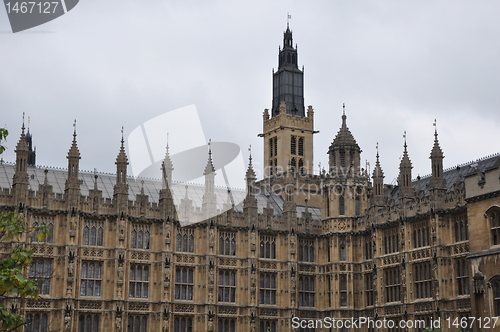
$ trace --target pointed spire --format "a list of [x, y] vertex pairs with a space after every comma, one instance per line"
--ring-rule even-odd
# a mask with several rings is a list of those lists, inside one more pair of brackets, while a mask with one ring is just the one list
[[375, 204], [381, 203], [380, 201], [381, 199], [384, 195], [383, 180], [385, 176], [381, 167], [379, 157], [379, 146], [377, 141], [376, 148], [376, 162], [372, 177], [373, 178], [374, 196], [376, 200]]
[[123, 136], [124, 129], [122, 125], [121, 132], [121, 141], [120, 150], [115, 163], [116, 165], [120, 164], [124, 164], [128, 165], [128, 160], [125, 149], [124, 144], [124, 134]]
[[376, 162], [373, 174], [373, 178], [377, 177], [381, 177], [384, 178], [384, 174], [380, 164], [379, 153], [379, 145], [377, 141], [376, 146]]
[[409, 197], [413, 195], [411, 170], [413, 167], [408, 155], [407, 147], [406, 134], [406, 130], [403, 135], [404, 141], [404, 150], [402, 159], [399, 166], [400, 170], [398, 178], [398, 184], [401, 188], [401, 197]]
[[436, 119], [433, 125], [435, 127], [434, 136], [434, 143], [433, 148], [431, 152], [430, 159], [434, 158], [435, 157], [440, 158], [444, 158], [444, 156], [439, 144]]
[[329, 153], [329, 165], [331, 171], [334, 167], [346, 169], [352, 166], [354, 171], [360, 171], [360, 158], [361, 150], [354, 137], [348, 127], [346, 121], [347, 117], [345, 113], [345, 104], [343, 104], [342, 115], [342, 125], [329, 148], [328, 155]]
[[30, 117], [28, 117], [28, 124], [27, 131], [25, 137], [26, 143], [28, 147], [29, 152], [28, 155], [28, 166], [35, 166], [36, 162], [36, 149], [37, 148], [33, 149], [33, 138], [30, 132]]
[[436, 119], [433, 124], [435, 128], [434, 133], [434, 144], [430, 155], [431, 163], [432, 177], [430, 183], [430, 188], [440, 189], [444, 189], [446, 187], [446, 183], [444, 179], [443, 172], [443, 162], [444, 156], [439, 144]]
[[162, 171], [162, 177], [163, 189], [166, 189], [171, 187], [172, 179], [172, 171], [174, 170], [172, 161], [170, 157], [169, 150], [169, 135], [167, 132], [167, 139], [166, 152], [164, 160], [163, 160], [161, 169]]
[[80, 197], [80, 191], [79, 168], [79, 159], [81, 159], [80, 153], [78, 148], [76, 139], [77, 135], [76, 130], [76, 119], [73, 124], [74, 129], [72, 145], [71, 146], [67, 156], [68, 162], [68, 177], [65, 183], [65, 199], [68, 209], [77, 207], [79, 203]]
[[332, 144], [341, 145], [348, 145], [356, 147], [359, 149], [359, 147], [357, 143], [352, 134], [347, 126], [346, 121], [347, 117], [345, 113], [345, 103], [343, 104], [342, 125], [334, 140]]
[[24, 120], [25, 114], [23, 111], [23, 115], [22, 128], [21, 126], [22, 131], [20, 137], [20, 138], [16, 147], [16, 153], [17, 151], [17, 150], [28, 151], [28, 145], [26, 140], [25, 129]]
[[121, 214], [127, 212], [128, 199], [128, 195], [127, 172], [128, 160], [125, 149], [124, 144], [124, 130], [123, 125], [121, 129], [121, 134], [120, 149], [115, 162], [116, 168], [116, 183], [113, 189], [113, 203], [116, 209], [116, 213]]
[[204, 175], [207, 175], [211, 173], [215, 172], [215, 169], [213, 165], [212, 156], [211, 143], [211, 139], [209, 139], [209, 144], [208, 142], [209, 150], [209, 157], [207, 163], [207, 164], [204, 171]]
[[16, 164], [15, 173], [13, 177], [13, 183], [12, 187], [14, 200], [16, 207], [18, 204], [21, 208], [21, 204], [25, 204], [28, 194], [29, 178], [27, 170], [29, 150], [25, 135], [24, 118], [24, 112], [23, 115], [23, 121], [21, 135], [15, 150], [16, 156]]
[[256, 176], [253, 167], [251, 153], [251, 144], [248, 149], [250, 153], [248, 167], [245, 178], [246, 182], [246, 197], [243, 204], [244, 210], [251, 209], [255, 214], [257, 206], [257, 200], [255, 196]]
[[79, 150], [77, 146], [77, 137], [76, 124], [76, 120], [75, 118], [73, 125], [74, 129], [73, 138], [72, 144], [68, 153], [68, 158], [71, 157], [76, 157], [79, 159], [80, 159], [80, 155]]
[[407, 146], [407, 135], [405, 130], [403, 135], [404, 141], [404, 147], [403, 156], [400, 163], [400, 168], [404, 167], [408, 168], [409, 167], [410, 169], [413, 168], [410, 160], [408, 155]]
[[253, 168], [252, 159], [251, 155], [250, 154], [248, 168], [246, 173], [247, 191], [247, 195], [252, 195], [253, 197], [255, 190], [254, 191], [256, 176]]

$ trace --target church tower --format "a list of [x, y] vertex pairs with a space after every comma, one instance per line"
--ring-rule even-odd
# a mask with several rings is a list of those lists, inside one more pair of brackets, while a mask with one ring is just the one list
[[264, 137], [264, 174], [266, 178], [284, 172], [290, 168], [292, 172], [304, 174], [313, 174], [313, 134], [317, 133], [314, 129], [314, 112], [312, 106], [308, 106], [306, 115], [304, 103], [304, 87], [303, 70], [298, 69], [298, 56], [297, 47], [293, 45], [292, 33], [288, 26], [284, 33], [283, 48], [279, 48], [278, 65], [278, 70], [273, 73], [273, 98], [271, 110], [265, 109], [263, 117], [263, 133], [258, 136]]

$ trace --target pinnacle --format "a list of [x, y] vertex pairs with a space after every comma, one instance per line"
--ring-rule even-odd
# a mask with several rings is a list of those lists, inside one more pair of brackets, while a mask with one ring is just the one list
[[345, 106], [343, 109], [342, 121], [342, 125], [335, 138], [332, 144], [333, 145], [338, 145], [343, 146], [350, 145], [359, 148], [359, 147], [354, 137], [347, 126], [346, 121], [347, 117], [345, 114]]
[[204, 171], [204, 175], [207, 175], [211, 173], [215, 172], [215, 169], [213, 165], [212, 156], [211, 146], [211, 142], [209, 142], [209, 157], [207, 163], [207, 164]]
[[72, 144], [68, 153], [68, 158], [71, 157], [76, 157], [80, 159], [80, 154], [79, 150], [77, 146], [77, 141], [76, 124], [76, 119], [73, 125], [74, 129], [73, 138]]

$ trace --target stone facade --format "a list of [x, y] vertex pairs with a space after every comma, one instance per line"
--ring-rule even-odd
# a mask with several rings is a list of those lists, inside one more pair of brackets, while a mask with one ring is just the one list
[[[162, 166], [166, 181], [138, 181], [127, 176], [128, 161], [122, 140], [116, 163], [116, 174], [93, 174], [80, 171], [76, 130], [68, 155], [68, 170], [44, 169], [28, 166], [28, 147], [23, 129], [16, 150], [16, 164], [0, 164], [1, 184], [0, 211], [15, 211], [24, 219], [29, 230], [38, 225], [46, 225], [53, 235], [41, 243], [32, 232], [21, 240], [34, 250], [34, 260], [28, 274], [38, 280], [41, 295], [39, 301], [11, 299], [9, 306], [28, 316], [26, 331], [60, 331], [75, 332], [98, 331], [293, 331], [293, 316], [311, 320], [359, 318], [430, 321], [437, 318], [454, 320], [464, 317], [498, 317], [500, 308], [500, 272], [497, 261], [500, 250], [500, 155], [495, 155], [445, 171], [437, 131], [430, 156], [432, 175], [412, 180], [412, 166], [405, 142], [397, 186], [384, 184], [384, 176], [378, 155], [373, 175], [359, 165], [361, 150], [347, 126], [347, 116], [343, 113], [341, 126], [329, 149], [329, 167], [320, 174], [312, 175], [313, 112], [310, 106], [306, 114], [287, 114], [286, 101], [279, 106], [284, 110], [270, 116], [264, 112], [264, 160], [270, 165], [270, 138], [278, 137], [278, 148], [273, 156], [284, 169], [275, 168], [265, 180], [257, 181], [251, 161], [246, 174], [247, 192], [243, 203], [217, 215], [217, 203], [213, 191], [213, 168], [210, 155], [207, 162], [203, 204], [197, 207], [188, 196], [180, 199], [169, 188], [173, 168], [168, 153]], [[304, 168], [295, 167], [289, 160], [294, 156], [292, 136], [303, 137]], [[181, 213], [197, 217], [200, 222], [182, 228], [178, 221]], [[395, 328], [370, 329], [366, 325], [354, 330], [367, 331], [400, 331]], [[316, 331], [337, 331], [341, 328], [317, 328]], [[201, 218], [208, 209], [213, 218]], [[6, 250], [13, 243], [3, 243]]]

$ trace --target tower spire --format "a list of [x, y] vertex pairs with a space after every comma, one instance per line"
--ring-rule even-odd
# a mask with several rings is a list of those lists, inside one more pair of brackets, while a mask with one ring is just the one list
[[273, 73], [273, 103], [271, 115], [273, 117], [279, 115], [279, 109], [280, 103], [284, 101], [286, 104], [286, 114], [295, 115], [305, 117], [304, 95], [303, 88], [303, 71], [298, 68], [298, 53], [296, 47], [293, 46], [293, 34], [289, 27], [289, 20], [291, 17], [288, 13], [287, 26], [283, 36], [283, 48], [280, 47], [278, 59], [278, 70]]
[[400, 163], [400, 171], [398, 179], [398, 183], [401, 189], [401, 193], [402, 197], [409, 197], [413, 195], [412, 182], [412, 178], [411, 171], [413, 167], [408, 155], [407, 146], [407, 134], [405, 130], [403, 135], [404, 141], [404, 147], [403, 156]]
[[113, 203], [116, 209], [117, 213], [122, 213], [126, 212], [128, 200], [128, 194], [127, 173], [127, 168], [128, 164], [129, 164], [124, 145], [124, 130], [123, 125], [121, 129], [121, 134], [120, 149], [115, 162], [116, 168], [116, 183], [113, 189]]
[[15, 204], [20, 206], [25, 204], [27, 199], [28, 194], [29, 178], [27, 170], [29, 152], [28, 145], [26, 141], [24, 121], [24, 111], [20, 138], [16, 147], [15, 154], [16, 152], [16, 164], [15, 173], [13, 177], [13, 183], [12, 187]]
[[68, 177], [65, 184], [65, 197], [66, 203], [68, 208], [78, 206], [80, 193], [79, 168], [79, 161], [81, 158], [79, 150], [77, 146], [76, 118], [73, 124], [74, 129], [72, 145], [71, 146], [67, 156], [68, 162]]
[[[348, 127], [346, 122], [347, 118], [345, 114], [345, 104], [343, 104], [342, 125], [328, 150], [330, 170], [334, 169], [340, 170], [340, 168], [347, 169], [353, 166], [353, 170], [358, 171], [360, 167], [360, 158], [361, 150], [354, 137]], [[346, 174], [345, 170], [343, 173]]]
[[384, 174], [380, 164], [379, 153], [379, 145], [377, 141], [376, 148], [376, 162], [372, 177], [373, 181], [373, 185], [374, 193], [373, 191], [374, 199], [374, 204], [377, 205], [383, 205], [384, 189], [383, 184]]
[[171, 187], [172, 180], [173, 164], [170, 157], [169, 150], [169, 133], [167, 133], [167, 139], [166, 152], [165, 157], [162, 163], [162, 168], [161, 168], [163, 176], [162, 179], [163, 185], [163, 189], [166, 189]]
[[204, 194], [202, 200], [202, 210], [204, 215], [204, 219], [210, 218], [216, 215], [217, 205], [216, 197], [215, 192], [215, 169], [213, 165], [212, 159], [211, 142], [211, 138], [209, 141], [209, 154], [207, 164], [204, 171], [205, 181], [205, 188]]
[[430, 183], [430, 189], [444, 189], [446, 185], [443, 175], [443, 162], [444, 156], [439, 144], [437, 128], [437, 123], [435, 119], [433, 124], [434, 128], [434, 144], [430, 156], [431, 161], [432, 177]]

